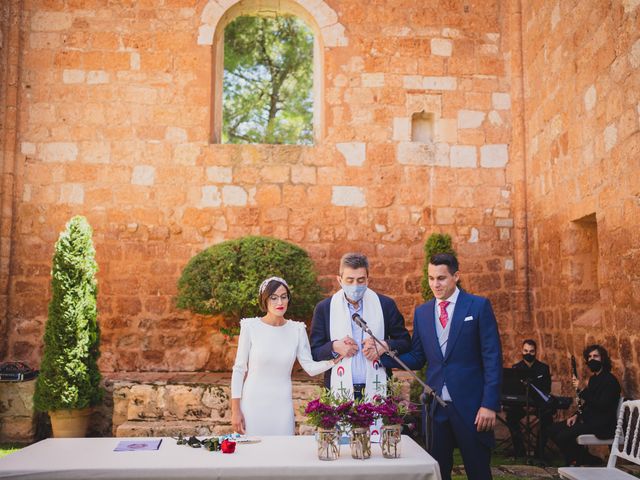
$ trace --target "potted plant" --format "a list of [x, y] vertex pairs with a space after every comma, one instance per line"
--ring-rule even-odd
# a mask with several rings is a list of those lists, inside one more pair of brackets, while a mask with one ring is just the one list
[[92, 241], [92, 230], [86, 218], [77, 215], [71, 219], [57, 241], [53, 258], [51, 286], [52, 290], [44, 336], [44, 351], [34, 395], [34, 405], [37, 410], [50, 413], [54, 437], [76, 437], [85, 435], [92, 407], [101, 401], [103, 392], [100, 386], [101, 375], [98, 368], [100, 333], [97, 317], [96, 299], [97, 293], [95, 250]]
[[221, 332], [231, 337], [239, 333], [239, 323], [240, 319], [257, 314], [258, 310], [258, 287], [265, 278], [273, 275], [285, 278], [291, 287], [295, 300], [290, 306], [287, 313], [293, 318], [304, 320], [309, 318], [317, 302], [322, 298], [313, 263], [306, 252], [302, 248], [287, 242], [269, 237], [255, 236], [247, 236], [234, 240], [230, 240], [211, 246], [194, 256], [185, 267], [178, 282], [177, 306], [197, 314], [212, 315], [222, 315], [226, 323], [226, 327], [221, 328]]

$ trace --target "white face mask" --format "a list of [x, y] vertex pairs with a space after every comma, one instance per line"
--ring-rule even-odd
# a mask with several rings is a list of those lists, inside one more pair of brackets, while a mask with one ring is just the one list
[[359, 302], [362, 299], [367, 288], [367, 285], [341, 285], [344, 292], [347, 298], [355, 302]]

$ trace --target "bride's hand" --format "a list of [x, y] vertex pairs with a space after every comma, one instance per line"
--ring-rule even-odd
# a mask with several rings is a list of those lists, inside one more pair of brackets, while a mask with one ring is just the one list
[[234, 432], [241, 434], [245, 434], [245, 422], [244, 417], [241, 410], [237, 409], [232, 411], [231, 421]]

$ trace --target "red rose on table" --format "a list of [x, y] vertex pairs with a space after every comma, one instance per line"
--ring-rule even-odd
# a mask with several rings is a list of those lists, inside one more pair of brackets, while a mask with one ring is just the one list
[[221, 447], [222, 453], [234, 453], [236, 445], [236, 442], [230, 441], [226, 439], [222, 441]]

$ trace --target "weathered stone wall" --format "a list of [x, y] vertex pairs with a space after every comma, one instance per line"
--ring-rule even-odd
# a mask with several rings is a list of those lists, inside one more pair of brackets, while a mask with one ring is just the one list
[[[216, 332], [217, 320], [188, 315], [173, 308], [179, 272], [191, 256], [212, 243], [249, 234], [269, 235], [295, 242], [309, 251], [329, 292], [340, 255], [349, 250], [365, 251], [372, 260], [373, 288], [395, 297], [408, 320], [419, 299], [424, 240], [433, 232], [451, 233], [461, 259], [466, 289], [490, 296], [507, 337], [516, 317], [523, 315], [524, 241], [520, 192], [514, 192], [522, 173], [521, 146], [511, 144], [512, 114], [520, 95], [511, 82], [520, 67], [510, 61], [517, 54], [518, 16], [501, 3], [487, 0], [474, 2], [371, 1], [366, 8], [357, 0], [319, 2], [300, 0], [323, 39], [323, 125], [320, 142], [312, 147], [252, 145], [238, 146], [212, 144], [212, 35], [216, 18], [236, 1], [183, 0], [109, 3], [71, 1], [19, 2], [22, 45], [15, 54], [20, 60], [17, 150], [11, 154], [23, 173], [11, 178], [14, 203], [10, 271], [2, 264], [10, 292], [5, 327], [8, 348], [0, 355], [38, 365], [49, 294], [49, 273], [54, 241], [73, 214], [85, 214], [93, 226], [99, 266], [99, 318], [103, 333], [101, 366], [104, 371], [227, 370], [233, 351]], [[411, 142], [411, 117], [424, 111], [433, 118], [433, 138], [425, 143]]]
[[33, 400], [33, 396], [35, 389], [35, 380], [20, 382], [0, 382], [0, 442], [10, 442], [27, 443], [32, 442], [37, 439], [39, 415], [34, 411]]
[[615, 374], [620, 378], [627, 396], [638, 398], [640, 373], [640, 282], [638, 271], [640, 260], [640, 165], [638, 161], [640, 150], [640, 34], [638, 1], [524, 2], [523, 29], [525, 92], [526, 151], [531, 298], [533, 314], [530, 333], [541, 340], [543, 357], [550, 361], [554, 373], [565, 380], [564, 391], [569, 392], [569, 351], [579, 356], [585, 344], [596, 342], [604, 344], [613, 357]]

